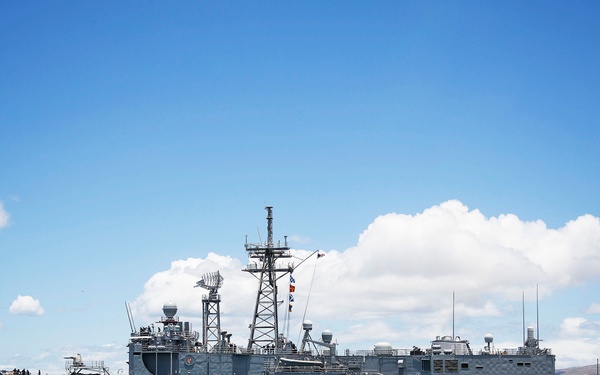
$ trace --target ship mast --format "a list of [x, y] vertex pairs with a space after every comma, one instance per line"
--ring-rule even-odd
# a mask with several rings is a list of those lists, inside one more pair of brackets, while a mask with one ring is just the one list
[[221, 297], [218, 293], [218, 289], [223, 285], [224, 278], [221, 276], [219, 271], [205, 274], [201, 280], [196, 283], [195, 287], [201, 287], [209, 291], [209, 295], [204, 295], [202, 300], [203, 304], [203, 339], [202, 343], [204, 348], [208, 351], [214, 348], [219, 348], [225, 345], [225, 343], [221, 341], [220, 336], [222, 333], [220, 325], [220, 307]]
[[277, 352], [283, 347], [279, 339], [278, 322], [277, 279], [294, 270], [290, 262], [284, 266], [276, 262], [280, 259], [291, 258], [286, 238], [282, 247], [279, 240], [276, 247], [273, 241], [273, 221], [272, 206], [267, 207], [267, 243], [252, 244], [246, 243], [245, 247], [251, 262], [244, 271], [248, 272], [258, 279], [259, 283], [252, 323], [250, 327], [250, 336], [248, 344], [248, 351], [257, 346]]

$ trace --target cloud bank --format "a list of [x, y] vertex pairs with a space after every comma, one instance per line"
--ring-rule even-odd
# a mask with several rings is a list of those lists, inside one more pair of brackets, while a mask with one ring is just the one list
[[[477, 319], [489, 319], [506, 324], [507, 315], [519, 320], [520, 312], [515, 311], [515, 305], [520, 305], [524, 290], [527, 300], [534, 301], [538, 284], [541, 298], [549, 296], [556, 290], [598, 279], [600, 275], [600, 219], [591, 215], [583, 215], [557, 229], [548, 229], [543, 221], [523, 221], [511, 213], [489, 218], [456, 200], [451, 200], [414, 215], [391, 213], [379, 216], [360, 235], [356, 245], [343, 251], [330, 251], [317, 261], [315, 255], [295, 270], [295, 306], [290, 318], [290, 327], [300, 327], [302, 319], [311, 319], [315, 324], [315, 330], [332, 329], [342, 348], [359, 349], [384, 340], [398, 347], [409, 347], [414, 343], [424, 346], [437, 335], [452, 334], [452, 293], [456, 292], [456, 318], [464, 322], [460, 334], [478, 342], [491, 327], [477, 327]], [[221, 294], [222, 327], [234, 335], [231, 340], [243, 346], [248, 336], [258, 283], [250, 274], [241, 271], [247, 263], [234, 258], [210, 253], [205, 259], [191, 258], [172, 262], [170, 269], [156, 274], [144, 285], [144, 292], [131, 304], [137, 320], [154, 322], [161, 313], [162, 305], [170, 299], [178, 304], [180, 317], [193, 322], [197, 330], [201, 329], [202, 303], [200, 297], [208, 291], [193, 287], [203, 274], [219, 270], [225, 279]], [[562, 329], [566, 338], [597, 330], [596, 324], [574, 318], [563, 322]], [[498, 337], [498, 341], [520, 346], [521, 332], [510, 326], [511, 334]], [[287, 284], [280, 281], [280, 300], [287, 301]], [[312, 250], [294, 250], [295, 257], [304, 258], [312, 254]], [[294, 341], [299, 331], [284, 332]], [[287, 307], [284, 303], [279, 316], [286, 316]], [[597, 311], [597, 305], [592, 305], [589, 311]]]
[[44, 309], [40, 306], [40, 301], [30, 296], [23, 296], [19, 295], [12, 303], [9, 308], [9, 313], [17, 315], [31, 315], [33, 316], [42, 315], [45, 313]]

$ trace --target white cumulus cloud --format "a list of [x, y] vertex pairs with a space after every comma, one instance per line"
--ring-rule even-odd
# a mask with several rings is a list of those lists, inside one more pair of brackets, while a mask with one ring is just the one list
[[12, 303], [9, 308], [9, 312], [16, 315], [42, 315], [45, 313], [44, 309], [40, 306], [40, 301], [30, 296], [25, 296], [19, 295]]
[[560, 326], [561, 330], [561, 334], [565, 337], [587, 338], [592, 339], [597, 338], [600, 334], [600, 322], [594, 322], [582, 317], [570, 317], [564, 319]]
[[235, 258], [209, 253], [205, 259], [195, 258], [173, 261], [170, 269], [153, 275], [144, 286], [144, 292], [131, 303], [132, 311], [136, 322], [154, 322], [162, 313], [162, 308], [165, 303], [170, 301], [176, 303], [179, 311], [179, 315], [194, 323], [198, 330], [201, 330], [202, 318], [202, 296], [208, 294], [208, 290], [194, 286], [206, 274], [218, 271], [225, 279], [218, 293], [229, 296], [226, 302], [221, 305], [221, 311], [223, 315], [222, 324], [229, 322], [236, 322], [241, 328], [243, 317], [250, 316], [251, 310], [242, 306], [250, 306], [254, 304], [256, 286], [253, 282], [253, 278], [248, 274], [240, 271], [243, 267], [241, 262]]
[[567, 317], [561, 322], [558, 337], [552, 339], [552, 350], [557, 356], [557, 368], [566, 367], [565, 363], [571, 366], [575, 365], [580, 366], [590, 364], [590, 358], [597, 358], [597, 353], [600, 352], [600, 345], [597, 338], [600, 334], [600, 321], [594, 321], [581, 317]]
[[0, 228], [3, 228], [7, 226], [9, 221], [9, 215], [8, 213], [4, 208], [3, 204], [0, 200]]
[[600, 314], [600, 303], [592, 303], [589, 308], [588, 308], [586, 312], [589, 314]]
[[[505, 321], [509, 316], [519, 321], [521, 313], [519, 307], [523, 291], [530, 301], [534, 300], [538, 284], [541, 298], [548, 296], [555, 290], [597, 279], [600, 275], [600, 219], [590, 215], [583, 215], [557, 229], [548, 229], [543, 221], [524, 221], [512, 214], [488, 217], [456, 200], [450, 200], [413, 215], [390, 213], [377, 217], [360, 235], [356, 245], [343, 251], [329, 251], [319, 260], [314, 256], [294, 271], [296, 291], [290, 327], [300, 327], [302, 318], [315, 322], [315, 330], [332, 329], [343, 348], [365, 348], [365, 344], [386, 341], [398, 347], [411, 343], [424, 346], [437, 335], [452, 334], [452, 292], [456, 293], [455, 310], [459, 335], [475, 340], [482, 339], [491, 327], [477, 326], [477, 319], [488, 318]], [[233, 334], [232, 340], [241, 345], [248, 335], [259, 282], [251, 274], [241, 271], [247, 261], [210, 253], [206, 258], [192, 258], [172, 262], [170, 269], [156, 274], [144, 285], [144, 292], [131, 304], [137, 321], [154, 322], [161, 313], [162, 304], [170, 300], [178, 304], [180, 316], [193, 321], [197, 330], [201, 327], [202, 307], [201, 296], [208, 291], [192, 287], [205, 273], [219, 270], [225, 279], [221, 294], [222, 328]], [[587, 335], [597, 331], [595, 322], [565, 321], [563, 328], [564, 337]], [[520, 341], [522, 331], [511, 326], [495, 335], [499, 342]], [[279, 283], [279, 300], [283, 301], [279, 316], [287, 316], [287, 283], [284, 277]], [[315, 250], [292, 250], [296, 258], [305, 258]], [[299, 332], [295, 328], [288, 336], [295, 341]]]

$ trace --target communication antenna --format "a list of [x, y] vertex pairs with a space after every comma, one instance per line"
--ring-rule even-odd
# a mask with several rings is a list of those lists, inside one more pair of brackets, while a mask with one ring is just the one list
[[455, 337], [455, 293], [453, 290], [452, 297], [452, 338], [454, 341]]
[[132, 334], [136, 332], [136, 330], [133, 318], [133, 314], [132, 314], [130, 306], [128, 302], [125, 302], [125, 305], [127, 313], [130, 326]]
[[260, 244], [264, 243], [262, 242], [262, 238], [260, 232], [260, 230], [257, 226], [257, 231], [259, 239], [259, 244]]
[[221, 299], [218, 290], [223, 284], [224, 278], [220, 275], [219, 270], [215, 272], [207, 273], [196, 283], [195, 287], [199, 287], [209, 290], [209, 295], [203, 295], [202, 301], [203, 303], [203, 346], [208, 350], [217, 347], [221, 347], [223, 343], [220, 340], [221, 331], [220, 326], [220, 303]]
[[540, 285], [536, 284], [536, 325], [537, 339], [538, 344], [539, 342], [539, 286]]
[[263, 243], [261, 238], [259, 244], [246, 243], [245, 245], [248, 256], [254, 262], [243, 271], [248, 272], [258, 279], [259, 283], [252, 323], [250, 325], [250, 335], [247, 347], [250, 351], [253, 347], [274, 348], [276, 352], [282, 349], [282, 343], [279, 339], [277, 288], [277, 280], [294, 269], [293, 265], [289, 264], [285, 265], [277, 263], [279, 259], [291, 258], [290, 251], [286, 239], [283, 245], [279, 242], [275, 244], [273, 240], [273, 207], [267, 205], [267, 242]]
[[525, 322], [525, 302], [524, 291], [522, 291], [522, 327], [523, 343], [525, 343], [525, 329], [526, 331]]

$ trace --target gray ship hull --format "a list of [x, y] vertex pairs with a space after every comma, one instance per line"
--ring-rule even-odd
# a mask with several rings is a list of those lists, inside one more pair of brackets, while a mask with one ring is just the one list
[[[322, 357], [311, 357], [311, 360], [320, 360], [324, 366], [280, 364], [279, 356], [272, 354], [195, 353], [163, 352], [136, 352], [131, 350], [129, 362], [130, 375], [165, 375], [170, 374], [193, 375], [222, 375], [313, 374], [325, 372], [344, 374], [372, 374], [395, 375], [440, 374], [444, 373], [470, 375], [555, 375], [555, 356], [550, 354], [530, 355], [421, 355], [406, 356], [388, 355], [336, 356], [335, 366]], [[300, 362], [308, 357], [296, 357]]]

